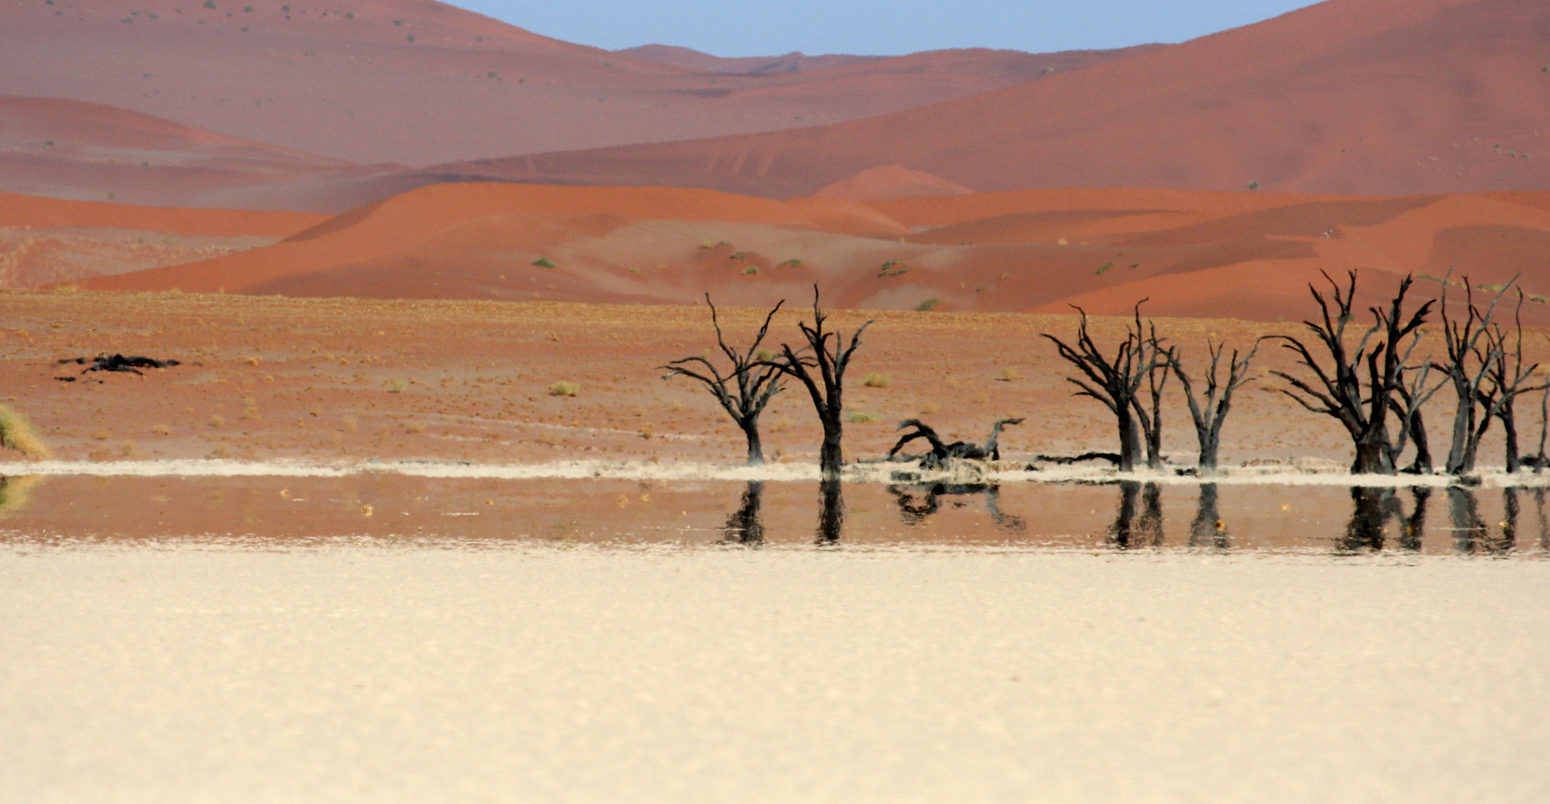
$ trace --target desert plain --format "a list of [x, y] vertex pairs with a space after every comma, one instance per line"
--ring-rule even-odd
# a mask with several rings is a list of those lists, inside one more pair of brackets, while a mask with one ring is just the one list
[[[1521, 347], [1520, 452], [1542, 456], [1550, 332], [1550, 6], [1527, 0], [1332, 0], [1186, 42], [1039, 54], [974, 48], [891, 55], [720, 56], [658, 43], [611, 51], [553, 39], [447, 3], [371, 0], [322, 5], [9, 0], [0, 9], [0, 296], [0, 647], [0, 800], [548, 800], [1544, 801], [1546, 772], [1550, 473], [1505, 470], [1503, 428], [1488, 429], [1470, 475], [1351, 475], [1352, 438], [1285, 392], [1312, 373], [1287, 346], [1322, 314], [1313, 296], [1355, 283], [1350, 345], [1409, 277], [1408, 309], [1435, 304], [1405, 361], [1409, 379], [1447, 354], [1446, 330], [1474, 300]], [[1200, 384], [1212, 347], [1255, 357], [1222, 430], [1220, 477], [1197, 477], [1195, 431], [1177, 379], [1162, 388], [1163, 467], [1119, 474], [1107, 461], [1058, 459], [1117, 447], [1115, 417], [1079, 389], [1051, 339], [1076, 336], [1082, 315], [1109, 354], [1143, 321]], [[818, 314], [855, 352], [844, 378], [844, 472], [820, 482], [821, 429], [805, 389], [790, 379], [760, 419], [767, 463], [747, 465], [743, 435], [708, 392], [667, 365], [731, 348], [796, 349]], [[910, 418], [977, 444], [1004, 418], [999, 460], [939, 471], [885, 459]], [[1444, 460], [1455, 395], [1444, 387], [1422, 408], [1436, 461]], [[87, 370], [111, 354], [154, 359], [132, 371]]]

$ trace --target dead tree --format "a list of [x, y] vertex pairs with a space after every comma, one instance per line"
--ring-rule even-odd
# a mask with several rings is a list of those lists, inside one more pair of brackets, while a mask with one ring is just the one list
[[[1170, 375], [1169, 368], [1176, 354], [1175, 347], [1163, 348], [1161, 340], [1157, 336], [1154, 322], [1147, 320], [1146, 325], [1146, 345], [1156, 357], [1154, 364], [1146, 374], [1149, 405], [1143, 408], [1139, 394], [1135, 401], [1135, 409], [1137, 422], [1141, 429], [1146, 451], [1148, 468], [1156, 470], [1162, 468], [1163, 457], [1161, 450], [1162, 429], [1161, 402], [1162, 391]], [[1139, 333], [1143, 331], [1138, 302], [1134, 311], [1135, 332]]]
[[1238, 350], [1234, 349], [1229, 357], [1228, 372], [1225, 384], [1219, 378], [1220, 360], [1226, 345], [1207, 343], [1210, 359], [1209, 370], [1204, 376], [1204, 391], [1198, 398], [1192, 383], [1175, 350], [1171, 354], [1169, 365], [1181, 383], [1195, 428], [1199, 449], [1198, 465], [1201, 476], [1217, 474], [1221, 428], [1230, 410], [1233, 394], [1252, 379], [1247, 372], [1261, 341], [1256, 340], [1249, 352], [1240, 359]]
[[1462, 475], [1473, 471], [1480, 442], [1490, 426], [1495, 399], [1484, 388], [1489, 371], [1496, 358], [1489, 335], [1492, 315], [1506, 287], [1494, 297], [1483, 312], [1475, 302], [1472, 285], [1467, 277], [1463, 278], [1466, 308], [1462, 320], [1449, 316], [1448, 293], [1450, 274], [1444, 277], [1440, 306], [1448, 361], [1434, 364], [1444, 374], [1455, 395], [1456, 403], [1452, 426], [1452, 439], [1444, 470], [1450, 474]]
[[1126, 335], [1111, 356], [1105, 355], [1089, 334], [1086, 311], [1073, 305], [1081, 316], [1075, 341], [1071, 345], [1048, 333], [1041, 335], [1056, 345], [1060, 356], [1081, 372], [1081, 377], [1066, 377], [1067, 381], [1078, 387], [1077, 396], [1088, 396], [1102, 403], [1115, 416], [1120, 444], [1118, 466], [1119, 472], [1133, 471], [1141, 446], [1141, 429], [1136, 413], [1142, 409], [1136, 399], [1140, 388], [1163, 363], [1155, 338], [1147, 338], [1140, 328], [1138, 312], [1135, 329], [1127, 326]]
[[[1396, 408], [1418, 410], [1429, 390], [1407, 383], [1419, 368], [1407, 365], [1433, 303], [1429, 300], [1407, 315], [1404, 311], [1405, 297], [1414, 279], [1407, 274], [1387, 308], [1370, 307], [1375, 322], [1363, 333], [1353, 350], [1345, 341], [1357, 276], [1352, 270], [1345, 291], [1326, 273], [1322, 272], [1331, 287], [1331, 300], [1310, 283], [1309, 290], [1322, 311], [1320, 320], [1301, 322], [1313, 337], [1313, 348], [1291, 335], [1276, 336], [1314, 376], [1308, 381], [1279, 370], [1271, 372], [1292, 386], [1281, 391], [1309, 411], [1334, 417], [1352, 438], [1355, 455], [1351, 472], [1395, 474], [1398, 456], [1395, 442], [1390, 440], [1389, 416]], [[1403, 402], [1402, 389], [1410, 389], [1411, 403]], [[1313, 349], [1327, 356], [1329, 366], [1323, 365]], [[1401, 419], [1402, 431], [1408, 431], [1409, 422]]]
[[886, 459], [892, 459], [901, 449], [914, 440], [925, 440], [930, 446], [930, 451], [918, 457], [923, 468], [931, 469], [940, 467], [951, 458], [1000, 461], [998, 440], [1004, 426], [1020, 424], [1024, 418], [1005, 418], [994, 423], [989, 437], [983, 446], [960, 441], [945, 444], [935, 430], [917, 419], [909, 419], [900, 423], [899, 429], [912, 428], [909, 432], [905, 433], [888, 453]]
[[758, 423], [759, 418], [771, 399], [783, 389], [781, 367], [759, 355], [759, 346], [766, 335], [772, 319], [783, 304], [783, 300], [769, 311], [752, 344], [741, 352], [727, 345], [711, 296], [706, 292], [705, 297], [710, 310], [719, 348], [730, 364], [730, 369], [724, 372], [706, 358], [697, 356], [679, 359], [661, 367], [668, 372], [664, 377], [686, 376], [702, 384], [716, 399], [745, 435], [747, 446], [747, 460], [749, 464], [765, 463]]
[[795, 350], [788, 344], [783, 344], [781, 356], [776, 364], [781, 372], [796, 378], [807, 389], [823, 429], [823, 440], [820, 453], [820, 473], [826, 478], [837, 477], [843, 464], [842, 440], [843, 432], [843, 378], [852, 356], [861, 343], [861, 335], [873, 321], [867, 321], [854, 332], [847, 348], [840, 333], [825, 331], [826, 316], [819, 306], [819, 290], [814, 285], [814, 324], [810, 326], [804, 322], [799, 322], [799, 327], [807, 343], [804, 347]]
[[1540, 367], [1537, 363], [1525, 365], [1523, 356], [1521, 314], [1524, 293], [1519, 289], [1511, 334], [1504, 332], [1500, 326], [1493, 325], [1488, 341], [1487, 353], [1491, 356], [1486, 373], [1486, 383], [1491, 387], [1487, 397], [1492, 400], [1493, 407], [1487, 409], [1503, 424], [1505, 443], [1505, 470], [1510, 473], [1518, 471], [1521, 466], [1515, 410], [1516, 397], [1527, 392], [1544, 390], [1550, 385], [1543, 381], [1535, 383], [1531, 379]]

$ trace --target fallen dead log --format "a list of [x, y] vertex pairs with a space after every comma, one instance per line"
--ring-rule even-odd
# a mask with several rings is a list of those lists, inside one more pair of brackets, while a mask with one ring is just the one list
[[165, 368], [180, 365], [180, 361], [173, 359], [162, 360], [144, 356], [126, 356], [118, 353], [110, 354], [103, 353], [91, 358], [82, 357], [61, 359], [57, 362], [62, 365], [73, 364], [87, 366], [80, 374], [99, 371], [125, 372], [143, 375], [142, 368]]

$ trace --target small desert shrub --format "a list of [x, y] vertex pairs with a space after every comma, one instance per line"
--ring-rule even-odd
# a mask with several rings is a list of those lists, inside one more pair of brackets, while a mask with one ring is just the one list
[[557, 265], [546, 257], [540, 257], [531, 264], [537, 267], [548, 268], [555, 268]]
[[1016, 368], [1008, 366], [1000, 369], [997, 379], [1004, 382], [1009, 382], [1020, 378], [1020, 375]]
[[866, 387], [879, 388], [886, 388], [891, 386], [891, 380], [887, 375], [879, 373], [873, 373], [865, 375], [864, 384]]
[[407, 388], [407, 384], [404, 380], [397, 378], [393, 378], [386, 381], [385, 385], [387, 393], [401, 393]]
[[208, 423], [211, 428], [219, 428], [225, 425], [226, 421], [224, 417], [218, 414], [210, 416]]
[[796, 268], [800, 267], [805, 263], [800, 259], [793, 258], [782, 262], [776, 267], [783, 268]]
[[52, 457], [52, 453], [37, 435], [31, 424], [24, 416], [8, 407], [0, 405], [0, 446], [20, 453], [27, 457], [46, 460]]
[[928, 312], [933, 310], [940, 304], [940, 300], [935, 298], [922, 301], [918, 304], [915, 309], [918, 312]]
[[579, 393], [580, 387], [577, 383], [565, 381], [558, 381], [549, 386], [548, 393], [550, 396], [573, 397]]
[[749, 264], [740, 272], [745, 275], [755, 275], [759, 274], [759, 267], [753, 264]]
[[852, 423], [862, 424], [875, 423], [880, 420], [876, 415], [866, 412], [855, 412], [848, 415], [847, 420]]

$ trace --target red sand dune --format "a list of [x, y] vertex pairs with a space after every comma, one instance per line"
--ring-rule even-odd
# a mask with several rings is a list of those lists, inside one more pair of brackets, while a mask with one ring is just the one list
[[267, 245], [326, 220], [325, 216], [301, 213], [139, 207], [119, 204], [70, 201], [0, 193], [0, 288], [31, 287], [76, 281], [82, 278], [192, 262]]
[[781, 202], [693, 189], [563, 187], [480, 183], [427, 187], [345, 214], [279, 243], [208, 261], [86, 280], [84, 288], [207, 291], [314, 296], [530, 299], [639, 303], [687, 303], [709, 290], [724, 304], [759, 305], [806, 297], [815, 281], [835, 307], [1061, 312], [1074, 302], [1097, 314], [1123, 314], [1144, 297], [1150, 314], [1274, 320], [1308, 315], [1307, 283], [1355, 269], [1363, 275], [1363, 304], [1377, 301], [1402, 273], [1468, 275], [1475, 283], [1500, 284], [1522, 271], [1529, 322], [1550, 322], [1550, 264], [1536, 258], [1550, 242], [1550, 193], [1370, 197], [1148, 190], [1023, 191], [862, 202], [830, 197]]
[[888, 115], [816, 128], [708, 140], [559, 153], [455, 166], [455, 172], [540, 182], [674, 184], [777, 197], [800, 197], [877, 165], [900, 164], [977, 190], [1097, 186], [1165, 187], [1226, 190], [1255, 186], [1278, 191], [1386, 194], [1550, 187], [1550, 74], [1543, 70], [1550, 47], [1550, 5], [1538, 0], [1332, 0], [1266, 22], [1053, 75], [1045, 80]]
[[0, 71], [8, 94], [66, 98], [127, 108], [234, 136], [361, 163], [390, 162], [417, 165], [486, 157], [753, 132], [853, 119], [973, 94], [1040, 77], [1045, 71], [1104, 59], [1103, 53], [1040, 55], [971, 50], [834, 64], [841, 69], [809, 69], [751, 74], [712, 74], [547, 38], [446, 4], [424, 0], [360, 0], [343, 4], [217, 2], [211, 9], [196, 0], [61, 0], [8, 2], [0, 32]]
[[328, 220], [330, 216], [296, 212], [143, 207], [110, 203], [70, 201], [6, 193], [0, 193], [0, 227], [42, 230], [71, 227], [112, 228], [195, 235], [230, 236], [244, 235], [286, 237]]

